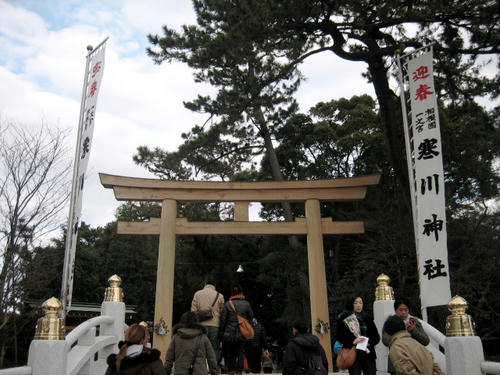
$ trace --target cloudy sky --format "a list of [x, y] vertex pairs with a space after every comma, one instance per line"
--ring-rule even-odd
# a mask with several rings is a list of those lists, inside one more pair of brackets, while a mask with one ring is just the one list
[[[195, 22], [190, 0], [108, 0], [104, 1], [44, 0], [0, 0], [0, 118], [37, 126], [42, 121], [72, 130], [68, 140], [72, 156], [75, 148], [87, 44], [95, 46], [108, 37], [105, 68], [97, 104], [94, 135], [83, 202], [83, 220], [93, 226], [103, 225], [113, 220], [117, 203], [110, 189], [103, 189], [98, 180], [98, 172], [139, 177], [155, 177], [133, 163], [132, 157], [139, 145], [157, 146], [174, 151], [181, 140], [181, 133], [205, 121], [203, 116], [194, 114], [184, 108], [181, 101], [191, 99], [199, 93], [211, 93], [211, 87], [194, 84], [190, 69], [180, 64], [155, 65], [145, 54], [148, 33], [161, 33], [161, 26], [165, 24], [178, 29], [180, 25]], [[368, 93], [373, 95], [373, 89], [360, 77], [365, 64], [348, 63], [330, 54], [312, 57], [302, 69], [307, 79], [297, 94], [303, 112], [319, 101]]]

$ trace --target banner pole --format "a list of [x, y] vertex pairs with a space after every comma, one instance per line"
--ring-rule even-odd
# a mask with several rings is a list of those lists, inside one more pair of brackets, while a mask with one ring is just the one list
[[86, 62], [81, 101], [77, 139], [75, 150], [75, 157], [73, 165], [72, 186], [68, 221], [66, 233], [65, 250], [61, 290], [61, 296], [62, 310], [60, 316], [63, 320], [64, 319], [71, 306], [72, 288], [72, 282], [69, 281], [73, 276], [74, 257], [72, 253], [73, 239], [72, 233], [78, 223], [74, 223], [74, 216], [75, 204], [77, 197], [78, 168], [80, 157], [80, 150], [85, 102], [88, 83], [88, 76], [90, 61], [90, 57], [93, 51], [92, 45], [87, 46], [88, 53], [86, 57]]
[[411, 144], [409, 136], [409, 128], [405, 94], [403, 75], [403, 72], [400, 59], [400, 55], [399, 52], [396, 56], [396, 60], [398, 68], [398, 77], [400, 89], [400, 98], [402, 110], [404, 131], [405, 143], [407, 159], [407, 164], [409, 180], [411, 199], [412, 214], [414, 231], [415, 241], [416, 243], [418, 241], [417, 232], [417, 225], [416, 216], [417, 218], [415, 199], [415, 185], [414, 174], [411, 150]]

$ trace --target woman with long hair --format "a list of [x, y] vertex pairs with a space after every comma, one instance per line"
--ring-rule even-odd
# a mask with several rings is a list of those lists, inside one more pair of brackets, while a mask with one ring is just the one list
[[105, 375], [165, 375], [165, 371], [160, 356], [160, 352], [156, 349], [149, 349], [146, 345], [149, 340], [149, 333], [146, 327], [138, 324], [133, 324], [125, 331], [125, 341], [120, 341], [118, 345], [120, 349], [118, 354], [111, 354], [107, 359], [108, 368]]
[[[188, 372], [192, 375], [208, 375], [207, 362], [211, 375], [217, 375], [219, 371], [214, 351], [211, 343], [207, 335], [207, 328], [198, 322], [197, 313], [189, 311], [182, 315], [179, 323], [173, 327], [173, 337], [166, 354], [165, 367], [166, 374], [170, 375], [173, 369], [174, 374], [187, 374]], [[190, 369], [193, 362], [194, 364], [191, 371]]]
[[253, 312], [249, 302], [245, 300], [241, 286], [236, 285], [232, 287], [231, 296], [228, 302], [226, 302], [221, 318], [219, 330], [222, 341], [222, 351], [225, 363], [225, 368], [228, 374], [243, 374], [245, 342], [247, 341], [240, 331], [238, 320], [236, 313], [244, 317], [250, 322], [253, 320]]
[[341, 314], [337, 321], [337, 331], [336, 340], [342, 344], [342, 347], [348, 349], [358, 344], [368, 340], [367, 350], [356, 349], [356, 360], [349, 370], [350, 375], [376, 375], [376, 359], [375, 346], [380, 340], [379, 334], [372, 318], [362, 311], [364, 306], [362, 297], [357, 296], [348, 300], [345, 307], [347, 311]]

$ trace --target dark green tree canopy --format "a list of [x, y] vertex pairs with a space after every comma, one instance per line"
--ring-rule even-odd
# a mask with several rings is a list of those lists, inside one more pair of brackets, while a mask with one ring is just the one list
[[[247, 87], [242, 91], [251, 97], [272, 82], [281, 82], [297, 75], [297, 67], [311, 55], [329, 51], [346, 60], [366, 62], [367, 76], [374, 86], [387, 141], [391, 163], [402, 185], [407, 187], [407, 176], [402, 137], [399, 102], [389, 84], [390, 70], [394, 53], [405, 53], [413, 49], [433, 42], [437, 60], [436, 69], [439, 94], [443, 99], [471, 98], [496, 90], [493, 81], [480, 76], [476, 61], [479, 55], [496, 55], [499, 50], [499, 7], [496, 1], [471, 0], [465, 1], [424, 1], [420, 2], [388, 1], [274, 0], [252, 1], [195, 0], [193, 4], [197, 17], [197, 25], [184, 26], [180, 33], [164, 25], [164, 36], [149, 36], [152, 46], [148, 51], [156, 62], [176, 60], [185, 62], [195, 70], [195, 79], [224, 87], [238, 82]], [[257, 60], [261, 69], [249, 75]], [[255, 75], [259, 77], [260, 84], [254, 85]]]

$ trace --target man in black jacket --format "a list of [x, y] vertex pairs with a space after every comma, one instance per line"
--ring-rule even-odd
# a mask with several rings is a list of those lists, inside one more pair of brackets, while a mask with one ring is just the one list
[[311, 356], [321, 359], [321, 372], [326, 375], [328, 371], [328, 361], [324, 350], [320, 343], [318, 338], [310, 333], [307, 325], [303, 321], [299, 321], [294, 324], [293, 329], [294, 338], [290, 340], [285, 349], [283, 360], [283, 375], [303, 375], [307, 372], [309, 360]]

